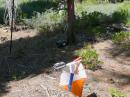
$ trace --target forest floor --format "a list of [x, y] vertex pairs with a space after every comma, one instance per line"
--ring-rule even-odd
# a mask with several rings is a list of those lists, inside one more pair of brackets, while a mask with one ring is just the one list
[[[101, 67], [103, 67], [100, 69], [95, 71], [87, 70], [86, 70], [88, 77], [88, 79], [86, 83], [84, 88], [83, 95], [85, 97], [90, 94], [94, 92], [97, 93], [98, 97], [111, 97], [109, 92], [109, 88], [114, 87], [118, 88], [127, 94], [128, 94], [128, 97], [130, 97], [130, 57], [127, 56], [122, 53], [115, 56], [112, 54], [116, 52], [115, 46], [112, 42], [111, 40], [105, 40], [105, 41], [94, 43], [93, 46], [96, 50], [99, 55], [100, 59], [103, 63]], [[34, 76], [32, 75], [29, 76], [25, 78], [18, 80], [14, 80], [6, 82], [6, 91], [9, 91], [7, 92], [2, 94], [2, 97], [74, 97], [73, 95], [69, 93], [64, 91], [59, 85], [59, 77], [61, 73], [61, 71], [53, 71], [52, 67], [48, 70], [52, 72], [50, 73], [44, 73], [44, 72]], [[25, 31], [21, 31], [13, 33], [13, 39], [16, 40], [21, 38], [30, 37], [35, 37], [37, 34], [32, 30], [23, 30]], [[4, 42], [8, 41], [10, 37], [10, 32], [8, 32], [6, 28], [0, 28], [0, 37], [1, 41], [0, 44], [4, 44]]]

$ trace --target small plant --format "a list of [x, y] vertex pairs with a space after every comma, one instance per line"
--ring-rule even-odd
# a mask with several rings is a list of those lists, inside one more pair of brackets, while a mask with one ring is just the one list
[[112, 86], [109, 90], [110, 93], [112, 97], [128, 97], [126, 94], [117, 89], [113, 87]]
[[99, 61], [98, 57], [98, 53], [97, 55], [96, 50], [93, 49], [91, 45], [84, 45], [86, 46], [82, 49], [75, 51], [75, 55], [81, 57], [83, 61], [84, 66], [85, 65], [87, 65], [88, 68], [92, 70], [95, 70], [97, 67], [98, 66], [100, 65], [101, 61]]
[[112, 37], [113, 42], [118, 44], [123, 43], [129, 40], [130, 34], [130, 32], [118, 32], [120, 33], [115, 33]]

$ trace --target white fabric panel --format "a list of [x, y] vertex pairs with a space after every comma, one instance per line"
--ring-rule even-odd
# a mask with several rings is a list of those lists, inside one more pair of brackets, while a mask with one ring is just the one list
[[[60, 77], [60, 85], [65, 86], [63, 85], [68, 85], [70, 77], [70, 73], [74, 73], [74, 72], [76, 68], [76, 64], [73, 62], [69, 63], [68, 63], [65, 68], [64, 68]], [[82, 63], [81, 63], [78, 68], [78, 73], [76, 74], [74, 74], [74, 80], [72, 81], [78, 80], [82, 78], [87, 78], [86, 72], [84, 68]]]

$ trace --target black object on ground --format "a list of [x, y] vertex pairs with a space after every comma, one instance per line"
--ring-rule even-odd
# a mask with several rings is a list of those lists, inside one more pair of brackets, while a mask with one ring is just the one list
[[56, 41], [56, 44], [58, 48], [62, 48], [68, 45], [68, 42], [65, 40], [60, 40]]
[[97, 97], [96, 93], [93, 93], [87, 96], [88, 97]]

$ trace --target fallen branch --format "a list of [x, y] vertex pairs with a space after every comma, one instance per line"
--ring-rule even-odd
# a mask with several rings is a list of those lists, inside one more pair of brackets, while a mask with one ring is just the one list
[[49, 93], [48, 88], [42, 85], [39, 85], [44, 89], [45, 89], [48, 96], [48, 97], [52, 97], [51, 96]]

